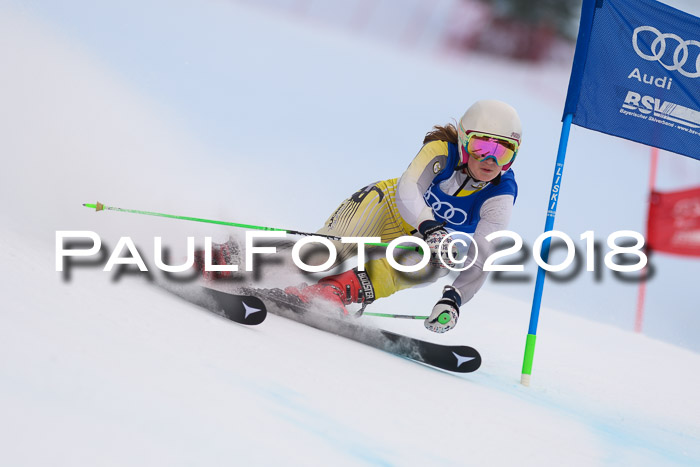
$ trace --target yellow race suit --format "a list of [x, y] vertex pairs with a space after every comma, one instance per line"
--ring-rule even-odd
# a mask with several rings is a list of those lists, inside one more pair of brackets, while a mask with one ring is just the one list
[[[424, 145], [401, 177], [373, 183], [363, 188], [344, 201], [331, 215], [317, 233], [345, 237], [380, 237], [382, 242], [388, 242], [402, 236], [418, 235], [418, 226], [425, 220], [441, 220], [436, 209], [437, 203], [430, 205], [426, 202], [426, 196], [439, 173], [444, 180], [440, 184], [440, 188], [456, 197], [473, 196], [490, 184], [471, 179], [465, 171], [447, 168], [449, 147], [448, 143], [443, 141], [433, 141]], [[481, 200], [478, 207], [478, 222], [471, 232], [479, 248], [479, 254], [472, 268], [461, 272], [453, 284], [460, 292], [464, 304], [472, 297], [485, 281], [486, 274], [483, 270], [484, 259], [493, 251], [492, 245], [483, 238], [489, 234], [506, 228], [515, 198], [514, 194], [500, 194], [504, 190], [496, 190], [493, 195]], [[423, 282], [433, 281], [449, 271], [428, 267], [419, 273], [403, 273], [393, 268], [385, 257], [381, 255], [366, 262], [365, 268], [372, 282], [376, 298], [386, 297], [398, 291]], [[355, 255], [358, 245], [335, 242], [338, 255], [336, 265]], [[418, 253], [406, 254], [401, 262], [415, 264], [421, 259]]]

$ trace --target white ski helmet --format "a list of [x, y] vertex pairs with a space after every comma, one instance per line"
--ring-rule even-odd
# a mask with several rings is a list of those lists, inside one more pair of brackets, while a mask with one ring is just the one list
[[[515, 109], [504, 102], [496, 100], [480, 100], [473, 104], [465, 113], [460, 120], [458, 130], [459, 146], [465, 146], [467, 142], [469, 133], [476, 132], [490, 135], [507, 140], [515, 142], [516, 148], [513, 160], [502, 168], [501, 172], [505, 173], [513, 163], [522, 139], [522, 128], [520, 119]], [[463, 164], [468, 160], [462, 160]], [[463, 154], [461, 150], [459, 154]]]

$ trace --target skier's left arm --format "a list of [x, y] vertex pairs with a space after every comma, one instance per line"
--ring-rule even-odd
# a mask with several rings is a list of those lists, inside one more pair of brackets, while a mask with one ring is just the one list
[[[461, 272], [452, 285], [459, 291], [463, 304], [469, 301], [481, 287], [488, 276], [488, 272], [483, 270], [485, 260], [497, 250], [493, 242], [489, 242], [485, 239], [490, 234], [507, 228], [513, 208], [513, 195], [501, 195], [485, 201], [480, 210], [481, 218], [473, 235], [478, 251], [477, 259], [473, 266], [465, 271]], [[469, 250], [469, 262], [473, 258], [474, 252], [473, 244]]]
[[[451, 286], [445, 286], [442, 297], [434, 307], [430, 316], [425, 322], [425, 327], [434, 332], [445, 332], [455, 327], [459, 314], [459, 307], [469, 301], [480, 289], [488, 276], [488, 272], [483, 270], [486, 259], [495, 252], [495, 245], [491, 242], [486, 241], [486, 237], [493, 232], [506, 229], [512, 212], [514, 199], [512, 195], [499, 195], [484, 202], [480, 210], [480, 220], [472, 237], [478, 249], [478, 253], [475, 263], [468, 269], [460, 273]], [[467, 264], [474, 258], [474, 243], [469, 248]]]

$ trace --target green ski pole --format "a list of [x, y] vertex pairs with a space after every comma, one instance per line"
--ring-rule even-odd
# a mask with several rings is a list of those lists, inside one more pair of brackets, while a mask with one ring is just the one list
[[394, 318], [407, 319], [424, 320], [428, 318], [428, 316], [417, 316], [411, 315], [393, 314], [381, 313], [363, 312], [362, 316], [370, 316], [379, 317]]
[[[107, 206], [99, 202], [93, 203], [84, 203], [83, 206], [93, 209], [97, 212], [105, 210], [160, 217], [221, 225], [247, 229], [270, 231], [280, 231], [291, 235], [324, 237], [332, 240], [341, 241], [342, 237], [336, 236], [298, 231], [294, 230], [261, 226], [239, 223], [184, 216], [174, 215], [155, 212], [121, 208], [117, 207]], [[400, 246], [396, 248], [411, 250], [420, 252], [422, 250], [418, 247]], [[389, 243], [368, 243], [366, 245], [387, 247]]]

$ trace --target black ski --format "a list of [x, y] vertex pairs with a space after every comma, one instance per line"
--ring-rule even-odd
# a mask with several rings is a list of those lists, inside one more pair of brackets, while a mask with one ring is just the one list
[[352, 322], [352, 318], [344, 318], [331, 316], [311, 310], [308, 306], [296, 297], [285, 293], [280, 289], [241, 288], [236, 291], [243, 295], [236, 295], [220, 292], [232, 297], [249, 296], [260, 298], [267, 306], [269, 312], [376, 348], [409, 359], [452, 372], [466, 373], [476, 371], [481, 366], [481, 357], [477, 350], [469, 346], [437, 344], [383, 330], [361, 326]]
[[245, 325], [257, 325], [263, 322], [267, 315], [267, 310], [263, 302], [259, 297], [240, 294], [232, 294], [202, 286], [194, 289], [178, 289], [164, 288], [162, 289], [177, 296], [189, 302], [199, 306], [230, 320]]
[[213, 289], [202, 287], [206, 296], [212, 299], [212, 303], [206, 303], [203, 305], [213, 311], [223, 315], [228, 319], [241, 324], [250, 325], [257, 325], [263, 322], [267, 315], [267, 308], [261, 299], [255, 296], [239, 295], [234, 295]]

